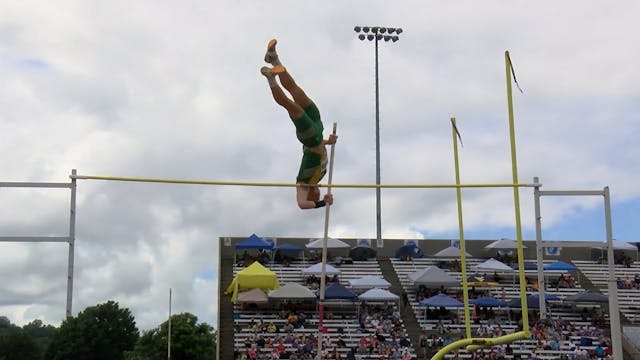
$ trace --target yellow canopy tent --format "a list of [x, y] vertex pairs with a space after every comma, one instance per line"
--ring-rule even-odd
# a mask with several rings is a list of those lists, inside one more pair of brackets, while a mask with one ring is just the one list
[[231, 301], [235, 303], [237, 299], [237, 295], [239, 291], [256, 288], [259, 288], [263, 290], [271, 290], [279, 288], [279, 282], [276, 273], [266, 268], [257, 261], [237, 273], [234, 279], [225, 292], [225, 294], [232, 294]]

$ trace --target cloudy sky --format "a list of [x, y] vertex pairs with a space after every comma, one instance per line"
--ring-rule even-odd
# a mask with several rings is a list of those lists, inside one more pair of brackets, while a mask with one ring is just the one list
[[[503, 183], [511, 181], [505, 78], [504, 51], [509, 49], [523, 93], [514, 92], [518, 167], [521, 183], [539, 176], [545, 190], [611, 189], [615, 239], [638, 242], [636, 221], [640, 213], [639, 161], [640, 111], [638, 2], [476, 1], [209, 1], [0, 1], [0, 159], [3, 171], [0, 181], [67, 181], [72, 168], [88, 175], [286, 182], [294, 182], [301, 154], [292, 123], [271, 99], [265, 79], [259, 74], [266, 42], [276, 36], [282, 61], [319, 106], [327, 129], [337, 121], [339, 141], [335, 149], [334, 183], [375, 183], [374, 43], [358, 41], [353, 25], [378, 25], [404, 28], [400, 42], [379, 44], [380, 83], [381, 165], [383, 183], [454, 183], [450, 117], [456, 116], [464, 145], [459, 151], [462, 183]], [[292, 188], [252, 188], [79, 181], [74, 312], [111, 299], [132, 310], [141, 329], [152, 328], [166, 319], [169, 287], [174, 289], [173, 312], [190, 311], [206, 322], [216, 323], [217, 245], [219, 236], [322, 236], [324, 211], [299, 211]], [[20, 325], [37, 318], [58, 325], [65, 315], [67, 245], [1, 243], [0, 248], [0, 313]], [[454, 238], [458, 236], [454, 190], [382, 190], [382, 236], [389, 238]], [[68, 190], [0, 189], [0, 235], [65, 235], [68, 230]], [[605, 240], [602, 198], [545, 198], [542, 203], [544, 236], [551, 240]], [[512, 189], [468, 189], [463, 192], [466, 238], [515, 238]], [[330, 237], [375, 237], [375, 189], [334, 189]], [[521, 189], [522, 213], [525, 238], [534, 238], [533, 190]]]

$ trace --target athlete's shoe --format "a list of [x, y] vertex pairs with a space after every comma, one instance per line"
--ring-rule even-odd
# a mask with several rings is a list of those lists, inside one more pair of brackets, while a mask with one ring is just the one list
[[276, 39], [273, 39], [268, 42], [267, 51], [264, 58], [264, 61], [273, 65], [277, 65], [279, 63], [278, 59], [278, 55], [276, 51], [276, 47], [277, 41]]
[[274, 72], [273, 74], [272, 68], [265, 66], [263, 66], [260, 70], [261, 74], [268, 78], [273, 77], [274, 77]]

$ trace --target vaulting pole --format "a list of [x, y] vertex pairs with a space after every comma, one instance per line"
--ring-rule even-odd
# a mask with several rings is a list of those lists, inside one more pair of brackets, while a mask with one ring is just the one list
[[[326, 283], [327, 248], [330, 212], [331, 205], [327, 204], [325, 208], [324, 236], [323, 240], [322, 257], [320, 288], [319, 308], [318, 343], [318, 348], [317, 359], [322, 360], [322, 352], [324, 329], [323, 319], [324, 315], [324, 306]], [[327, 194], [331, 194], [331, 188], [333, 169], [335, 149], [335, 143], [331, 145], [329, 163], [329, 167], [327, 185]], [[337, 123], [333, 123], [333, 133], [335, 136], [337, 129]]]

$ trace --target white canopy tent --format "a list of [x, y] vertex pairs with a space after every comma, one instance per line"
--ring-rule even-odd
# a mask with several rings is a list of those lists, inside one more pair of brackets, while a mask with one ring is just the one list
[[[327, 249], [349, 248], [352, 246], [338, 239], [331, 238], [327, 238]], [[323, 243], [324, 239], [317, 239], [305, 245], [309, 249], [323, 249]]]
[[507, 272], [512, 273], [516, 271], [509, 266], [493, 258], [491, 258], [471, 268], [476, 271], [491, 272]]
[[374, 288], [365, 292], [358, 296], [359, 300], [364, 301], [395, 301], [399, 300], [399, 296], [387, 290], [378, 288]]
[[[485, 249], [516, 249], [518, 248], [516, 240], [506, 239], [500, 239], [500, 240], [493, 242], [485, 247]], [[527, 248], [524, 244], [522, 248]]]
[[371, 275], [367, 275], [357, 279], [350, 280], [349, 283], [352, 288], [367, 289], [377, 288], [386, 289], [392, 285], [388, 281], [383, 278], [376, 276]]
[[311, 290], [303, 285], [293, 283], [291, 284], [287, 284], [277, 289], [269, 291], [268, 295], [270, 299], [287, 300], [314, 300], [317, 298], [315, 293]]
[[[438, 252], [433, 255], [434, 257], [455, 258], [461, 257], [460, 256], [460, 248], [450, 246]], [[466, 252], [465, 251], [465, 256], [468, 257], [472, 257], [472, 255]]]
[[[307, 268], [302, 270], [303, 275], [317, 275], [322, 274], [322, 263], [317, 263]], [[333, 275], [340, 274], [341, 270], [338, 269], [329, 264], [325, 264], [325, 271], [326, 275]]]

